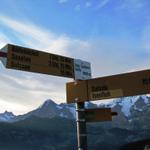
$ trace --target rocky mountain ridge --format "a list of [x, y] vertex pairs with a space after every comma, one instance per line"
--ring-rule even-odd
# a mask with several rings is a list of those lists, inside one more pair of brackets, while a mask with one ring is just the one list
[[0, 113], [0, 122], [9, 122], [9, 121], [14, 119], [16, 116], [11, 112], [5, 111], [4, 113]]
[[[111, 127], [132, 128], [139, 128], [139, 127], [143, 128], [147, 128], [150, 126], [144, 122], [150, 121], [149, 117], [150, 113], [150, 97], [146, 96], [142, 95], [144, 96], [138, 96], [122, 98], [117, 99], [112, 101], [108, 103], [98, 104], [100, 105], [96, 104], [90, 102], [86, 103], [86, 108], [101, 108], [105, 107], [105, 108], [109, 107], [113, 109], [111, 110], [114, 111], [118, 113], [118, 116], [114, 117], [112, 122], [105, 122], [101, 124], [105, 126]], [[51, 100], [46, 100], [41, 106], [34, 110], [23, 115], [16, 116], [12, 113], [7, 111], [3, 113], [0, 114], [0, 121], [3, 122], [13, 122], [21, 120], [23, 120], [32, 116], [40, 117], [41, 118], [48, 118], [50, 119], [56, 117], [60, 117], [75, 120], [75, 105], [73, 104], [69, 104], [69, 105], [64, 103], [58, 104]]]

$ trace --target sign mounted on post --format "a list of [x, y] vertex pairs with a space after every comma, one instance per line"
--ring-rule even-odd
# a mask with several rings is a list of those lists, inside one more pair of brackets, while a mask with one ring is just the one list
[[122, 74], [104, 77], [87, 80], [83, 81], [79, 81], [75, 82], [67, 83], [67, 103], [73, 103], [78, 100], [78, 102], [90, 101], [99, 100], [105, 99], [122, 97], [131, 96], [137, 95], [146, 94], [150, 93], [150, 70], [142, 70], [144, 71], [139, 71], [135, 72]]
[[82, 80], [91, 79], [91, 66], [89, 62], [83, 61], [79, 59], [75, 59], [74, 62], [74, 68], [75, 72], [74, 70], [75, 76], [75, 80]]
[[101, 122], [108, 121], [112, 121], [112, 116], [117, 115], [117, 113], [115, 112], [111, 112], [111, 108], [95, 108], [93, 109], [87, 109], [85, 110], [86, 116], [86, 121], [89, 122]]
[[[6, 68], [19, 70], [33, 72], [46, 74], [65, 77], [71, 78], [80, 79], [86, 78], [84, 79], [89, 79], [89, 72], [91, 71], [90, 64], [87, 62], [89, 66], [88, 65], [89, 68], [85, 70], [83, 66], [83, 69], [80, 64], [80, 67], [82, 74], [80, 77], [77, 72], [80, 72], [75, 69], [75, 67], [76, 59], [71, 58], [54, 54], [49, 53], [31, 49], [13, 45], [9, 44], [2, 48], [1, 51], [1, 56], [3, 51], [4, 52], [6, 53], [5, 57], [0, 57], [0, 58], [2, 61], [2, 62]], [[81, 64], [85, 63], [84, 61], [80, 60]]]

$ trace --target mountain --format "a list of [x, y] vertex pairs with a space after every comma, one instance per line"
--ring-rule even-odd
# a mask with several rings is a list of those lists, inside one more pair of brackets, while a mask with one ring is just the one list
[[0, 113], [0, 122], [9, 122], [15, 118], [16, 116], [11, 112], [5, 111], [4, 113]]
[[69, 105], [65, 104], [61, 103], [63, 104], [56, 104], [54, 101], [50, 100], [46, 100], [41, 106], [34, 110], [23, 115], [20, 115], [13, 118], [13, 121], [16, 121], [25, 119], [31, 117], [29, 116], [34, 116], [42, 118], [47, 118], [51, 119], [49, 118], [59, 117], [71, 119], [75, 119], [75, 108], [73, 104]]
[[76, 137], [76, 131], [75, 122], [71, 120], [59, 117], [57, 119], [56, 117], [51, 119], [45, 118], [39, 118], [34, 116], [30, 116], [29, 118], [15, 122], [11, 123], [1, 122], [0, 125], [0, 150], [75, 150], [77, 146]]
[[[69, 105], [67, 104], [57, 104], [51, 100], [46, 100], [41, 106], [34, 110], [30, 112], [23, 115], [16, 116], [11, 113], [6, 111], [2, 114], [0, 114], [0, 118], [8, 118], [1, 120], [0, 125], [0, 149], [5, 150], [40, 150], [75, 150], [77, 147], [77, 141], [75, 115], [75, 109], [74, 104]], [[109, 103], [100, 104], [86, 103], [86, 108], [107, 107], [111, 107], [113, 111], [118, 111], [118, 116], [113, 118], [112, 122], [87, 123], [88, 142], [88, 146], [90, 150], [107, 150], [120, 150], [121, 147], [128, 146], [128, 143], [144, 140], [149, 142], [150, 134], [150, 124], [149, 126], [150, 118], [150, 98], [146, 96], [137, 96], [135, 97], [121, 98], [113, 101]]]
[[[77, 148], [76, 124], [74, 120], [72, 120], [60, 117], [55, 117], [50, 119], [48, 118], [41, 118], [33, 116], [29, 116], [31, 117], [15, 122], [11, 123], [1, 122], [0, 125], [0, 149], [5, 150], [76, 150]], [[88, 124], [87, 126], [88, 140], [88, 148], [91, 150], [120, 150], [120, 147], [129, 143], [141, 140], [148, 139], [150, 136], [150, 129], [144, 130], [133, 130], [116, 128], [106, 129], [97, 124], [97, 125], [92, 124]], [[142, 149], [135, 149], [138, 150], [144, 150]]]
[[114, 104], [112, 104], [112, 110], [118, 112], [118, 116], [116, 118], [115, 116], [112, 122], [111, 121], [111, 126], [116, 127], [124, 128], [129, 129], [137, 129], [141, 128], [142, 129], [146, 129], [150, 127], [148, 122], [150, 121], [149, 117], [150, 113], [150, 98], [147, 96], [137, 96], [133, 97], [123, 98], [116, 100]]
[[[146, 96], [142, 95], [144, 96], [138, 96], [122, 98], [117, 99], [112, 101], [108, 103], [103, 103], [99, 105], [90, 102], [86, 103], [86, 108], [101, 108], [105, 107], [105, 108], [109, 107], [112, 108], [112, 111], [118, 112], [118, 115], [114, 117], [112, 122], [101, 122], [100, 125], [109, 128], [115, 127], [113, 128], [120, 127], [118, 128], [132, 129], [139, 128], [146, 129], [150, 127], [149, 123], [147, 122], [150, 122], [149, 114], [150, 116], [150, 97]], [[16, 116], [11, 113], [6, 112], [1, 114], [0, 115], [0, 121], [11, 122], [22, 120], [23, 120], [32, 116], [43, 118], [48, 118], [50, 119], [55, 117], [59, 117], [68, 119], [75, 120], [75, 105], [73, 104], [64, 104], [66, 103], [56, 104], [54, 101], [50, 100], [46, 100], [41, 106], [34, 110], [23, 115]]]
[[[60, 117], [69, 119], [74, 120], [75, 120], [76, 114], [75, 108], [75, 104], [67, 104], [63, 103], [59, 104], [56, 104], [53, 100], [49, 99], [50, 100], [47, 100], [40, 106], [38, 108], [23, 115], [17, 115], [19, 116], [12, 115], [14, 114], [10, 112], [11, 116], [6, 119], [2, 119], [7, 115], [8, 115], [7, 111], [1, 114], [0, 117], [0, 123], [1, 121], [4, 122], [13, 122], [21, 120], [23, 120], [32, 116], [34, 116], [42, 118], [48, 118], [50, 119], [56, 117]], [[98, 105], [91, 103], [86, 103], [86, 107], [89, 108], [93, 108], [98, 107]]]

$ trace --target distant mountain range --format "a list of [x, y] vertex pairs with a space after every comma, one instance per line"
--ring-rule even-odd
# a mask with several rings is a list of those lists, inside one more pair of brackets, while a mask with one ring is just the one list
[[[145, 122], [150, 122], [150, 117], [149, 119], [150, 113], [150, 97], [146, 96], [136, 96], [134, 97], [120, 98], [112, 101], [112, 102], [105, 104], [95, 104], [90, 102], [86, 103], [86, 108], [104, 108], [108, 107], [112, 108], [112, 111], [114, 111], [118, 112], [118, 116], [114, 117], [112, 122], [108, 122], [102, 123], [103, 126], [103, 123], [105, 127], [117, 127], [129, 129], [136, 128], [149, 128], [150, 124]], [[66, 104], [64, 103], [60, 104], [56, 104], [54, 101], [50, 100], [46, 100], [41, 106], [34, 110], [23, 115], [20, 115], [16, 116], [11, 112], [4, 111], [6, 112], [0, 114], [0, 121], [3, 122], [14, 122], [26, 119], [32, 116], [43, 118], [48, 118], [50, 119], [55, 117], [59, 117], [68, 119], [75, 120], [75, 105], [73, 104]]]
[[0, 113], [0, 122], [10, 122], [12, 119], [13, 121], [16, 116], [11, 112], [5, 111], [4, 113]]
[[[34, 110], [23, 115], [15, 116], [13, 113], [5, 111], [5, 112], [0, 114], [0, 149], [5, 150], [55, 150], [77, 150], [77, 137], [76, 133], [75, 112], [75, 108], [74, 104], [57, 104], [51, 100], [46, 100], [41, 106]], [[86, 108], [92, 108], [111, 107], [113, 111], [118, 111], [118, 116], [114, 117], [112, 122], [108, 122], [92, 123], [87, 124], [88, 144], [89, 150], [118, 150], [126, 144], [137, 141], [147, 139], [147, 143], [150, 144], [150, 124], [149, 126], [150, 118], [150, 98], [146, 96], [138, 96], [134, 97], [130, 97], [117, 99], [109, 103], [99, 105], [91, 103], [86, 103]], [[133, 148], [131, 149], [142, 150], [145, 148], [141, 149], [139, 145], [137, 148]]]

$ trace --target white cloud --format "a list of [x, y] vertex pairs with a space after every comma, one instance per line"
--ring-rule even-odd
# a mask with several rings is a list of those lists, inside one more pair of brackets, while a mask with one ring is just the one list
[[[6, 26], [11, 30], [13, 35], [19, 39], [24, 45], [32, 48], [39, 49], [43, 51], [47, 51], [48, 52], [57, 54], [70, 56], [71, 55], [70, 52], [71, 51], [70, 47], [74, 47], [76, 45], [80, 45], [81, 48], [87, 46], [85, 45], [89, 45], [84, 41], [77, 39], [73, 39], [65, 35], [56, 35], [56, 34], [45, 29], [41, 28], [37, 26], [32, 23], [24, 21], [19, 21], [12, 19], [8, 17], [0, 16], [0, 24]], [[1, 36], [3, 43], [7, 43], [12, 40], [10, 38], [3, 34], [3, 36]]]
[[63, 50], [66, 45], [65, 45], [66, 43], [61, 41], [66, 41], [67, 38], [64, 36], [57, 36], [49, 31], [48, 31], [28, 22], [17, 21], [7, 17], [1, 16], [0, 17], [0, 24], [2, 24], [10, 28], [13, 32], [16, 37], [26, 45], [31, 47], [32, 48], [38, 48], [49, 52], [50, 50], [53, 54], [53, 52], [60, 54], [66, 54], [66, 52], [67, 51]]
[[3, 47], [6, 43], [10, 43], [10, 39], [3, 33], [0, 33], [0, 47]]
[[7, 102], [5, 98], [5, 100], [1, 99], [0, 100], [0, 107], [1, 105], [0, 111], [3, 112], [7, 110], [9, 110], [11, 112], [15, 112], [15, 115], [19, 115], [23, 113], [22, 109], [23, 110], [26, 112], [27, 112], [32, 108], [25, 106], [17, 104], [19, 103], [11, 102]]
[[[0, 78], [0, 96], [1, 94], [0, 99], [4, 100], [9, 103], [14, 103], [15, 105], [18, 104], [19, 106], [23, 106], [21, 110], [22, 110], [22, 114], [30, 110], [33, 110], [47, 99], [51, 99], [55, 100], [56, 103], [65, 102], [65, 83], [71, 80], [67, 79], [60, 78], [44, 75], [30, 73], [5, 69], [1, 64], [0, 69], [0, 73], [1, 71]], [[16, 112], [15, 113], [19, 111], [18, 106], [14, 112]], [[5, 105], [5, 109], [9, 111], [10, 111], [7, 107], [7, 105]], [[3, 111], [0, 107], [0, 112]]]

